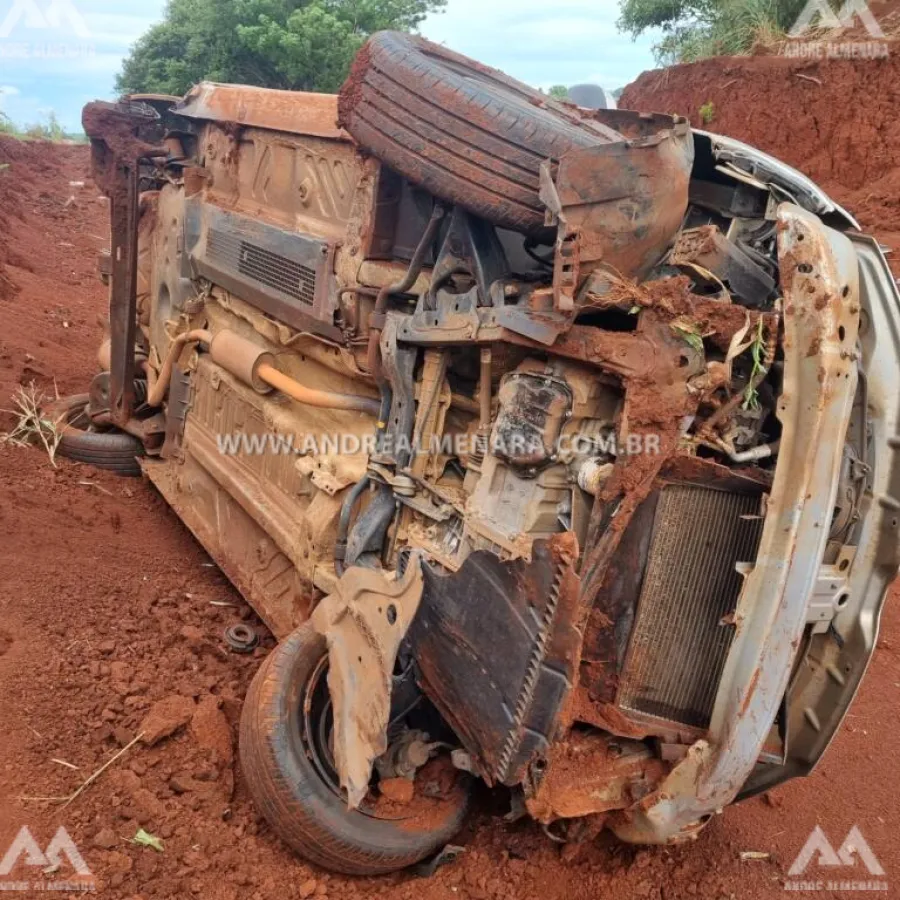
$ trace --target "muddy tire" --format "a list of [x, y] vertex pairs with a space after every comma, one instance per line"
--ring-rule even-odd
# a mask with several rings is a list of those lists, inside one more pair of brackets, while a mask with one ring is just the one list
[[266, 658], [256, 675], [244, 703], [240, 732], [240, 753], [242, 769], [255, 804], [279, 837], [301, 856], [331, 871], [354, 875], [379, 875], [413, 865], [446, 844], [462, 826], [468, 810], [470, 783], [466, 777], [454, 775], [452, 787], [439, 801], [429, 801], [429, 808], [381, 818], [376, 809], [349, 810], [322, 758], [324, 727], [309, 713], [322, 704], [321, 693], [326, 692], [325, 709], [331, 709], [326, 687], [327, 655], [325, 640], [307, 623], [290, 635]]
[[504, 74], [414, 35], [392, 32], [379, 32], [372, 37], [357, 56], [339, 97], [339, 122], [360, 145], [414, 183], [441, 198], [457, 204], [498, 225], [531, 234], [543, 231], [545, 209], [538, 198], [540, 165], [546, 160], [556, 160], [569, 150], [623, 140], [618, 133], [597, 123], [586, 123], [558, 104], [547, 108], [549, 98]]
[[94, 430], [86, 411], [90, 395], [82, 394], [62, 398], [47, 406], [43, 411], [44, 418], [54, 423], [61, 433], [61, 438], [56, 452], [61, 456], [124, 476], [139, 476], [142, 472], [137, 458], [144, 455], [144, 447], [138, 439], [126, 433], [114, 430]]

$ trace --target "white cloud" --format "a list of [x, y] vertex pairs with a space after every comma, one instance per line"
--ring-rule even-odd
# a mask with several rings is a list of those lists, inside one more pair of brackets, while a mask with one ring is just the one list
[[[89, 99], [112, 99], [114, 79], [130, 47], [153, 24], [162, 19], [166, 0], [142, 0], [139, 9], [121, 0], [65, 0], [59, 8], [73, 7], [88, 32], [84, 37], [75, 33], [67, 16], [48, 16], [47, 12], [57, 0], [34, 0], [34, 6], [42, 15], [19, 18], [9, 36], [0, 45], [0, 78], [19, 93], [0, 97], [4, 112], [18, 122], [35, 121], [42, 116], [41, 110], [51, 107], [57, 111], [65, 127], [71, 130], [80, 129], [81, 108]], [[0, 23], [11, 6], [14, 0], [0, 0]]]
[[93, 13], [85, 15], [85, 19], [91, 32], [91, 41], [98, 46], [111, 47], [117, 47], [125, 51], [146, 31], [160, 20], [160, 15], [139, 15], [111, 13]]
[[503, 71], [531, 85], [544, 87], [555, 84], [571, 84], [592, 81], [612, 89], [624, 86], [645, 70], [654, 66], [651, 35], [634, 42], [615, 28], [620, 5], [609, 0], [550, 0], [449, 0], [446, 11], [428, 16], [420, 31], [427, 37]]

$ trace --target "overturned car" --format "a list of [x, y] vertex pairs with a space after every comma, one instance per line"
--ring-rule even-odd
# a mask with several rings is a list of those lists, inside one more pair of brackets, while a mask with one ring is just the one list
[[807, 178], [752, 148], [692, 129], [679, 117], [583, 108], [553, 100], [493, 70], [411, 35], [380, 32], [364, 46], [339, 97], [201, 83], [183, 99], [143, 96], [85, 107], [96, 177], [111, 202], [110, 336], [88, 394], [66, 400], [62, 453], [149, 478], [281, 641], [259, 669], [244, 706], [241, 761], [252, 796], [275, 831], [298, 852], [329, 869], [358, 874], [389, 872], [437, 854], [463, 825], [475, 779], [510, 790], [513, 815], [531, 815], [559, 840], [581, 840], [606, 826], [626, 842], [661, 843], [688, 840], [729, 803], [812, 771], [845, 715], [872, 654], [884, 595], [897, 570], [900, 491], [897, 372], [900, 349], [900, 298], [879, 245]]

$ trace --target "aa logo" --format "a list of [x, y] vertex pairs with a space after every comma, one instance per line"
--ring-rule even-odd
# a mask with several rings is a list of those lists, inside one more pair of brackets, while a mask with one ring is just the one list
[[83, 17], [75, 6], [73, 0], [50, 0], [43, 11], [36, 0], [12, 0], [12, 4], [0, 26], [0, 38], [8, 38], [18, 25], [33, 30], [67, 29], [79, 37], [86, 38], [90, 37], [91, 33]]
[[64, 827], [60, 827], [46, 848], [42, 851], [27, 826], [23, 826], [0, 862], [0, 877], [9, 875], [20, 865], [40, 869], [44, 874], [57, 873], [63, 874], [66, 863], [78, 876], [92, 876], [91, 871]]
[[807, 32], [816, 27], [832, 30], [849, 29], [859, 19], [871, 37], [883, 40], [885, 36], [878, 22], [868, 6], [866, 0], [846, 0], [838, 13], [836, 13], [829, 0], [809, 0], [789, 34], [793, 38], [803, 37]]
[[877, 858], [862, 835], [858, 827], [853, 827], [836, 852], [821, 827], [817, 825], [792, 865], [788, 874], [792, 876], [803, 875], [817, 854], [817, 858], [814, 864], [820, 867], [856, 867], [857, 857], [873, 876], [883, 876], [885, 872]]

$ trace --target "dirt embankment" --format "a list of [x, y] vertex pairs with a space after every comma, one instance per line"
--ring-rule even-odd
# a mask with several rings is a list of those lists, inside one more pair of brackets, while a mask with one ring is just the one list
[[[893, 45], [889, 59], [862, 61], [803, 61], [777, 57], [757, 57], [714, 59], [661, 71], [647, 72], [625, 90], [620, 105], [633, 109], [679, 113], [689, 118], [692, 125], [748, 142], [790, 164], [809, 176], [858, 217], [866, 230], [875, 231], [886, 244], [900, 246], [900, 45]], [[700, 114], [703, 107], [712, 115], [708, 122]]]
[[6, 407], [14, 387], [34, 382], [40, 390], [52, 391], [55, 378], [60, 389], [84, 390], [94, 354], [84, 352], [100, 338], [106, 317], [103, 289], [97, 279], [97, 261], [101, 249], [108, 246], [107, 205], [87, 176], [89, 149], [85, 146], [24, 142], [0, 135], [0, 359], [0, 407]]
[[[726, 811], [690, 847], [638, 848], [617, 844], [608, 834], [577, 852], [555, 844], [532, 822], [504, 823], [504, 797], [484, 798], [470, 828], [459, 837], [467, 853], [426, 882], [404, 873], [381, 879], [350, 879], [323, 873], [295, 857], [273, 836], [250, 802], [234, 752], [237, 719], [249, 680], [273, 641], [268, 636], [253, 657], [228, 654], [221, 636], [225, 626], [253, 615], [156, 493], [139, 479], [123, 480], [62, 460], [56, 470], [39, 450], [0, 447], [0, 857], [24, 824], [44, 848], [60, 825], [67, 827], [107, 898], [212, 898], [216, 900], [470, 900], [595, 900], [601, 896], [627, 900], [768, 900], [782, 895], [787, 871], [817, 823], [837, 847], [857, 824], [879, 858], [893, 893], [900, 891], [900, 814], [896, 801], [900, 758], [891, 752], [900, 686], [900, 608], [890, 604], [876, 657], [846, 725], [814, 776]], [[5, 266], [0, 294], [0, 408], [20, 384], [68, 393], [86, 389], [106, 315], [106, 292], [96, 277], [96, 255], [108, 242], [107, 206], [88, 177], [88, 148], [15, 143], [0, 140], [0, 263]], [[712, 126], [781, 153], [797, 165], [829, 153], [811, 130], [791, 155], [790, 129], [808, 114], [802, 106], [771, 116], [774, 100], [753, 85], [753, 60], [744, 69], [732, 62], [701, 67], [646, 77], [635, 88], [651, 98], [642, 106], [691, 112], [712, 99], [721, 118]], [[143, 730], [160, 737], [154, 746], [135, 745], [72, 804], [34, 798], [67, 796]], [[865, 137], [858, 151], [851, 145], [864, 130], [837, 126], [840, 111], [825, 104], [821, 116], [848, 143], [843, 155], [873, 165]], [[774, 92], [824, 90], [835, 74], [803, 68], [823, 85], [793, 77], [771, 82]], [[139, 827], [164, 840], [163, 853], [130, 843]], [[892, 119], [873, 124], [886, 160]], [[843, 174], [830, 164], [813, 175], [833, 186]], [[858, 870], [818, 870], [818, 877], [867, 878]], [[872, 186], [870, 204], [888, 206], [896, 196]], [[726, 98], [740, 89], [743, 106], [730, 109]], [[862, 179], [847, 190], [868, 190]], [[747, 850], [764, 857], [741, 859]], [[27, 867], [16, 876], [35, 877]]]

